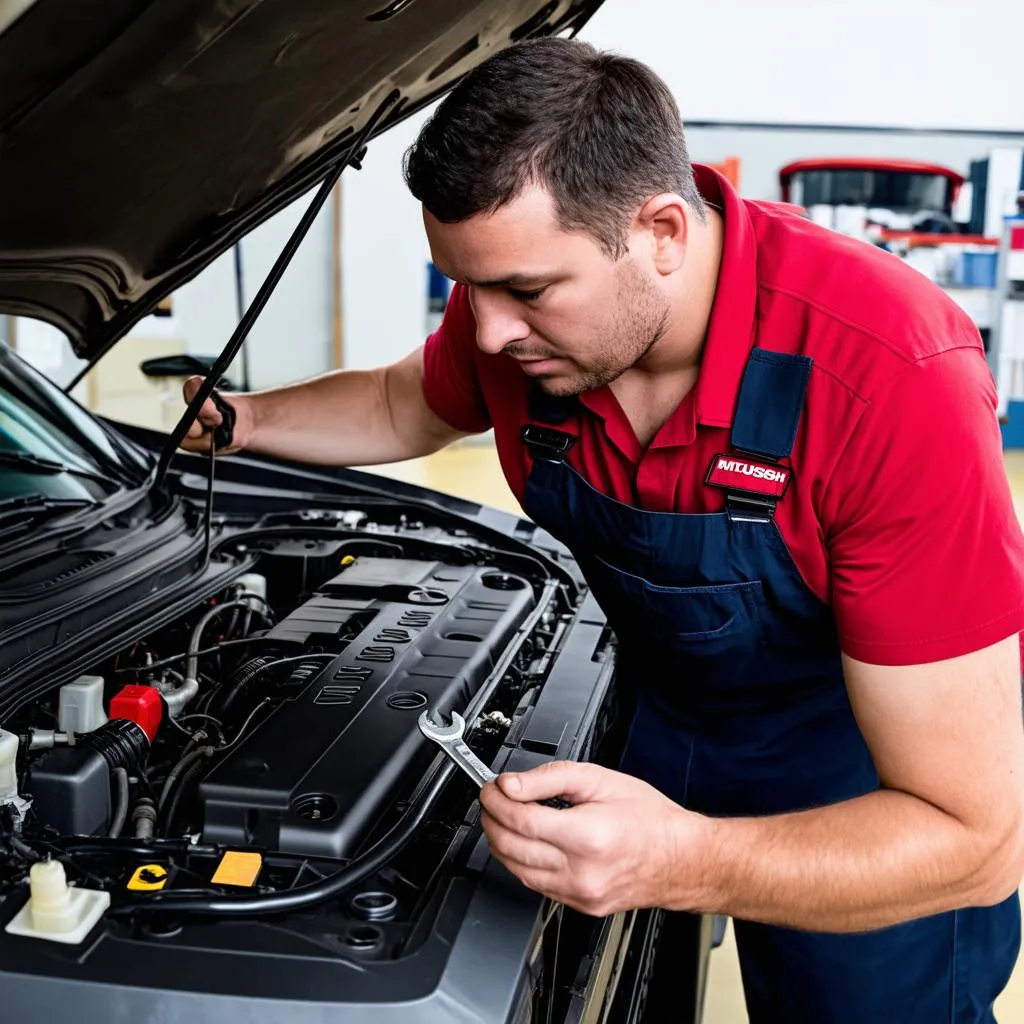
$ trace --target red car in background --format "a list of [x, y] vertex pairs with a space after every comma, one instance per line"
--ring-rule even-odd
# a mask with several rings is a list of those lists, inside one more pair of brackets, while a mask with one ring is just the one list
[[810, 209], [817, 205], [862, 207], [890, 212], [899, 219], [929, 216], [953, 226], [953, 208], [965, 181], [964, 176], [953, 169], [936, 164], [898, 159], [854, 157], [801, 159], [782, 168], [779, 174], [782, 200]]

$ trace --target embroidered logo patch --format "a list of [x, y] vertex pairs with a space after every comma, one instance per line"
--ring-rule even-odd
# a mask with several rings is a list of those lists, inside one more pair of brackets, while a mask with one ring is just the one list
[[725, 489], [744, 491], [777, 498], [782, 498], [789, 483], [791, 471], [785, 467], [754, 461], [741, 456], [720, 454], [713, 459], [707, 475], [707, 484]]

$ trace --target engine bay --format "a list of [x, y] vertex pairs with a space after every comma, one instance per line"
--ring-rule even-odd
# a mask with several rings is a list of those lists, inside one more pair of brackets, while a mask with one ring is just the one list
[[[567, 751], [576, 734], [537, 715], [531, 740], [527, 729], [563, 645], [585, 629], [586, 661], [592, 671], [572, 696], [591, 737], [609, 672], [603, 618], [582, 622], [579, 594], [536, 558], [474, 542], [464, 530], [355, 510], [272, 513], [219, 540], [218, 558], [239, 566], [231, 582], [171, 621], [131, 642], [0, 721], [0, 922], [3, 957], [11, 963], [40, 949], [25, 938], [51, 939], [50, 949], [91, 934], [84, 957], [99, 968], [114, 948], [103, 940], [189, 948], [206, 923], [273, 919], [275, 955], [325, 954], [381, 963], [410, 956], [440, 928], [443, 906], [480, 839], [474, 788], [419, 731], [421, 711], [458, 712], [469, 722], [468, 744], [498, 771], [514, 753], [536, 762]], [[89, 904], [63, 911], [79, 918], [64, 936], [31, 906], [40, 864], [60, 875], [53, 884]], [[266, 932], [238, 926], [231, 931], [231, 950], [265, 951]]]

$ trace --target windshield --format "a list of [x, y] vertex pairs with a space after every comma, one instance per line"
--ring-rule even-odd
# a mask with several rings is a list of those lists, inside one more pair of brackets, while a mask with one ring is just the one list
[[807, 208], [817, 205], [847, 205], [886, 209], [895, 212], [948, 211], [951, 199], [949, 179], [941, 175], [906, 172], [863, 169], [838, 170], [823, 169], [800, 172], [792, 177], [792, 201]]
[[126, 479], [126, 464], [102, 426], [52, 384], [0, 345], [0, 501], [33, 495], [55, 498], [96, 499], [113, 493]]

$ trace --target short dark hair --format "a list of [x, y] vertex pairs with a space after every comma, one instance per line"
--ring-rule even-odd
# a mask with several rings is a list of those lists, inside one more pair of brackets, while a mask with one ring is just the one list
[[490, 213], [517, 197], [527, 183], [537, 183], [551, 192], [562, 228], [587, 230], [613, 259], [624, 254], [629, 221], [636, 209], [652, 196], [664, 192], [677, 193], [704, 219], [704, 204], [696, 186], [678, 108], [667, 86], [650, 68], [636, 60], [600, 51], [585, 42], [555, 37], [518, 43], [492, 56], [469, 73], [440, 104], [404, 157], [404, 177], [411, 192], [435, 218], [446, 223], [460, 222], [481, 213]]

